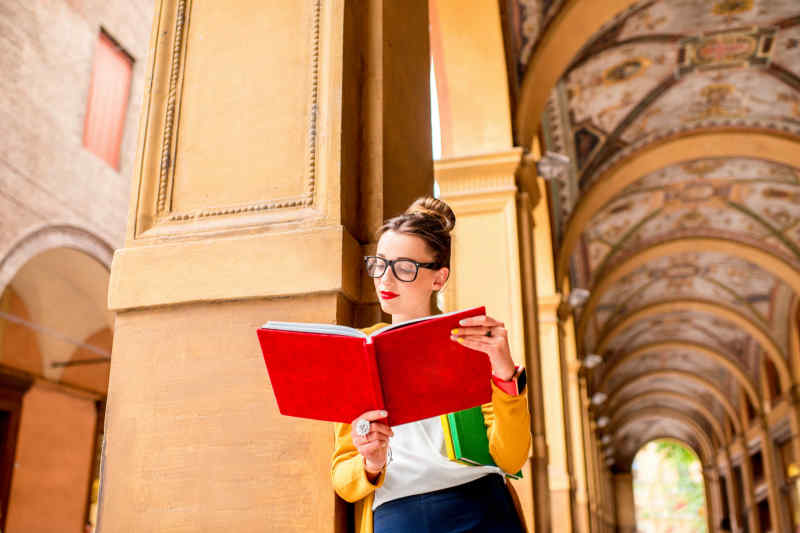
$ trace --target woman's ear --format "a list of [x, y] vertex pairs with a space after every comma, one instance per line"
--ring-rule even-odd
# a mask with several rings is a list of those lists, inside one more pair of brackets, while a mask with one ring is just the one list
[[434, 282], [434, 290], [441, 290], [444, 285], [449, 277], [449, 267], [442, 267], [437, 271], [436, 276]]

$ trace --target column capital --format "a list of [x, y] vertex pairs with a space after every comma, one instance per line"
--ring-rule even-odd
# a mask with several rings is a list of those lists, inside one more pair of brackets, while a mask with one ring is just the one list
[[[439, 186], [442, 197], [451, 198], [455, 196], [460, 196], [504, 192], [517, 192], [515, 176], [522, 154], [522, 148], [512, 148], [506, 151], [442, 159], [434, 161], [434, 174]], [[534, 206], [533, 198], [528, 198]]]

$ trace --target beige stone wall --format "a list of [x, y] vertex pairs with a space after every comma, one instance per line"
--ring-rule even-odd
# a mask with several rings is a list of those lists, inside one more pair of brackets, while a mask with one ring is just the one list
[[5, 533], [82, 533], [87, 505], [96, 413], [93, 401], [65, 393], [52, 385], [39, 383], [33, 386], [24, 397]]
[[[153, 2], [149, 0], [125, 0], [57, 1], [34, 0], [29, 2], [3, 2], [0, 8], [0, 87], [0, 121], [3, 125], [3, 134], [0, 138], [0, 262], [20, 237], [43, 225], [59, 223], [72, 224], [100, 237], [114, 247], [121, 246], [124, 234], [141, 99], [145, 78], [144, 67], [153, 12]], [[96, 42], [101, 26], [134, 58], [132, 84], [122, 143], [121, 167], [118, 171], [82, 147], [83, 126]]]

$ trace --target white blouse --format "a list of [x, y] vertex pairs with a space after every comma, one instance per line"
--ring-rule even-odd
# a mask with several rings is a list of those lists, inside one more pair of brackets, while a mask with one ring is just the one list
[[386, 474], [382, 485], [376, 489], [373, 504], [373, 510], [385, 502], [410, 495], [419, 494], [463, 484], [472, 481], [489, 473], [503, 474], [502, 470], [494, 466], [479, 466], [465, 465], [448, 459], [446, 451], [440, 417], [437, 416], [393, 427], [394, 435], [389, 441], [393, 460], [386, 466]]

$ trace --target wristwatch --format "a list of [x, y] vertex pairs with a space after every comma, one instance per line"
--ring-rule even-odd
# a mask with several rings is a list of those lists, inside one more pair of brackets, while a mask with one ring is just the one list
[[492, 375], [492, 380], [498, 388], [510, 395], [515, 396], [525, 389], [526, 379], [526, 375], [525, 368], [517, 365], [513, 375], [509, 380], [504, 380], [493, 374]]

